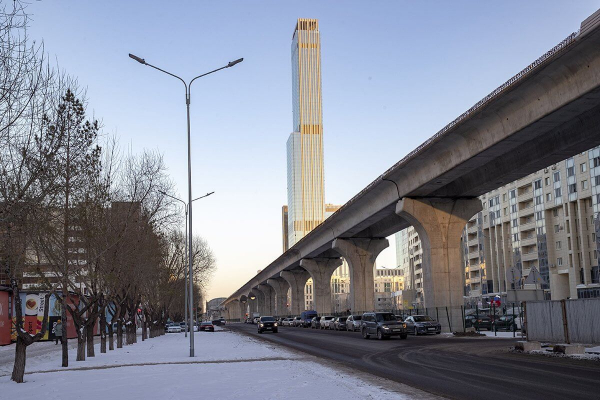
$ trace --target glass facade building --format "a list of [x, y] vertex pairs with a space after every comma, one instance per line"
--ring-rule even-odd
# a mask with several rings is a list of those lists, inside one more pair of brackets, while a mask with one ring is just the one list
[[322, 109], [320, 55], [320, 37], [317, 19], [298, 19], [293, 36], [291, 52], [292, 56], [292, 83], [293, 129], [287, 143], [288, 217], [288, 246], [292, 246], [323, 221], [325, 217]]

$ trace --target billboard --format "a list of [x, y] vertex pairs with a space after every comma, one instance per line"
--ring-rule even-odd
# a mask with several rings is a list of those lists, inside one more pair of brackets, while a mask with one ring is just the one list
[[5, 291], [0, 291], [0, 345], [6, 345], [11, 343], [11, 336], [10, 334], [11, 330], [11, 321], [9, 313], [9, 293]]

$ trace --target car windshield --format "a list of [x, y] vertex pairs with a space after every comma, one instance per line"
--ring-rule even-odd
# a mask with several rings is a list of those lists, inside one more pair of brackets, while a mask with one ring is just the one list
[[202, 325], [212, 325], [212, 323], [210, 322], [203, 322]]
[[422, 322], [433, 321], [433, 319], [431, 317], [427, 316], [414, 316], [413, 318], [415, 322]]
[[355, 321], [363, 319], [362, 318], [362, 316], [358, 315], [357, 316], [353, 316], [353, 318]]
[[391, 314], [377, 314], [377, 320], [378, 322], [391, 321], [397, 321], [395, 315]]
[[273, 322], [276, 320], [272, 317], [261, 317], [261, 321], [264, 322]]

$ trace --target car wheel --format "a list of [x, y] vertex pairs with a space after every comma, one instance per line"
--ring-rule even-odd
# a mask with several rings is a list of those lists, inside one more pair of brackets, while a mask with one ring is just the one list
[[404, 340], [408, 338], [406, 337], [409, 335], [405, 334], [401, 334], [400, 337], [400, 339]]
[[377, 332], [377, 336], [378, 340], [382, 340], [386, 338], [385, 337], [382, 331], [378, 329]]
[[258, 330], [258, 334], [262, 334], [262, 331], [260, 330]]
[[441, 334], [441, 331], [436, 331], [438, 332], [434, 332], [437, 334]]
[[362, 335], [364, 339], [369, 339], [370, 335], [367, 333], [366, 329], [363, 329], [362, 331]]

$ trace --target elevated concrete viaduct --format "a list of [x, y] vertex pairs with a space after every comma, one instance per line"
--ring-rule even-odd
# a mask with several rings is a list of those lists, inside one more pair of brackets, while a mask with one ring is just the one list
[[351, 303], [353, 312], [373, 310], [373, 267], [376, 257], [387, 245], [386, 237], [413, 224], [422, 239], [424, 257], [425, 307], [450, 306], [448, 321], [451, 326], [461, 326], [461, 317], [455, 309], [462, 305], [463, 280], [459, 247], [460, 232], [469, 218], [482, 208], [477, 196], [600, 144], [600, 12], [582, 22], [580, 29], [493, 92], [382, 174], [335, 213], [251, 279], [223, 303], [228, 304], [259, 285], [268, 284], [268, 280], [283, 278], [292, 290], [291, 313], [298, 315], [304, 308], [303, 287], [310, 275], [320, 292], [315, 294], [315, 303], [319, 312], [331, 312], [329, 285], [329, 262], [343, 257], [348, 261], [351, 275]]

